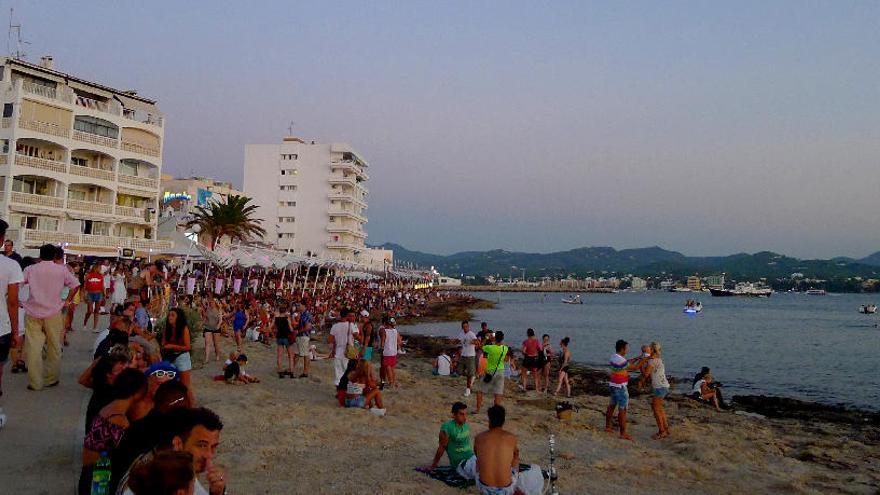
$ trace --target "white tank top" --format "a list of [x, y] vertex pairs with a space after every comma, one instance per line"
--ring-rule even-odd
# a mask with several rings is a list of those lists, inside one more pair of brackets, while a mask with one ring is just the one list
[[397, 328], [387, 327], [383, 330], [385, 330], [385, 337], [383, 351], [383, 356], [396, 356], [398, 353], [397, 340], [398, 332]]

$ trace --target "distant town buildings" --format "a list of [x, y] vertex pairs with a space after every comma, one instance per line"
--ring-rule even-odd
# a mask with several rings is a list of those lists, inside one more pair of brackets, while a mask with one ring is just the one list
[[647, 281], [641, 278], [637, 277], [632, 277], [631, 282], [631, 289], [638, 291], [647, 290]]
[[701, 281], [699, 277], [695, 276], [690, 276], [687, 280], [687, 288], [693, 291], [701, 291]]
[[705, 277], [705, 283], [707, 287], [714, 288], [724, 288], [725, 282], [725, 275], [712, 275]]
[[347, 144], [330, 144], [311, 142], [295, 137], [287, 137], [277, 144], [251, 144], [245, 146], [244, 177], [243, 191], [259, 206], [257, 217], [262, 218], [267, 234], [266, 242], [279, 249], [294, 251], [298, 253], [359, 262], [376, 266], [392, 262], [392, 251], [366, 248], [365, 241], [367, 234], [364, 228], [366, 224], [368, 164], [364, 157]]
[[28, 253], [44, 243], [61, 244], [73, 253], [109, 256], [127, 255], [146, 256], [171, 247], [171, 242], [157, 240], [156, 227], [165, 121], [155, 102], [132, 91], [123, 91], [55, 70], [52, 57], [43, 57], [39, 65], [12, 58], [4, 58], [0, 67], [0, 91], [3, 95], [3, 115], [0, 124], [0, 215], [10, 222], [7, 238], [16, 242], [19, 250]]

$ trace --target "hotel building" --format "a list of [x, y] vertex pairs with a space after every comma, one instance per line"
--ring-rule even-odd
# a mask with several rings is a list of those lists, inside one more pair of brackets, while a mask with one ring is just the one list
[[347, 144], [325, 144], [305, 141], [295, 137], [287, 137], [279, 144], [245, 145], [245, 151], [243, 188], [246, 196], [251, 197], [258, 206], [257, 215], [262, 218], [267, 234], [265, 242], [279, 249], [329, 258], [371, 263], [378, 257], [380, 261], [389, 257], [366, 248], [365, 214], [367, 189], [364, 184], [369, 178], [366, 172], [368, 164], [362, 156]]
[[92, 255], [116, 256], [126, 249], [141, 257], [170, 248], [171, 242], [156, 240], [156, 228], [164, 130], [164, 120], [154, 101], [138, 95], [133, 91], [122, 91], [54, 70], [51, 57], [43, 57], [39, 65], [12, 58], [0, 59], [0, 93], [4, 105], [0, 129], [0, 215], [11, 224], [7, 237], [15, 241], [20, 252], [30, 253], [44, 243], [62, 244], [71, 252]]

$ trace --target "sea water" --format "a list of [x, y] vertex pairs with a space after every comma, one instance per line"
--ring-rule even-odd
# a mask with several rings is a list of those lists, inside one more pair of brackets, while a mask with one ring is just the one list
[[[630, 342], [628, 357], [637, 356], [641, 345], [656, 341], [661, 342], [667, 374], [675, 377], [690, 378], [704, 366], [711, 367], [714, 379], [724, 384], [726, 397], [739, 394], [767, 394], [876, 410], [880, 410], [880, 314], [866, 315], [858, 313], [859, 306], [880, 302], [880, 294], [829, 294], [825, 296], [811, 296], [800, 293], [775, 293], [769, 298], [712, 297], [707, 293], [676, 293], [650, 291], [610, 294], [582, 294], [583, 305], [562, 304], [563, 293], [473, 293], [477, 297], [497, 302], [496, 309], [475, 311], [471, 329], [479, 331], [479, 321], [486, 321], [492, 330], [504, 330], [506, 344], [518, 350], [526, 336], [526, 328], [534, 328], [537, 336], [549, 333], [554, 350], [558, 351], [560, 339], [569, 336], [573, 360], [597, 367], [606, 366], [617, 338]], [[419, 324], [404, 328], [405, 332], [435, 335], [454, 336], [460, 328], [457, 322]], [[689, 297], [703, 303], [703, 312], [696, 315], [683, 314], [684, 304]]]

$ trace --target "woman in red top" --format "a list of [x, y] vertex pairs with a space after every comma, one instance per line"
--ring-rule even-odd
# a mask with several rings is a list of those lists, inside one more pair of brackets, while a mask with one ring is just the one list
[[100, 306], [104, 296], [104, 275], [100, 273], [100, 268], [97, 263], [92, 265], [91, 269], [87, 274], [85, 278], [85, 286], [87, 310], [83, 323], [84, 328], [86, 326], [90, 316], [94, 315], [93, 322], [93, 330], [97, 329], [98, 320], [100, 315]]
[[527, 331], [527, 339], [522, 343], [523, 361], [520, 370], [521, 377], [520, 382], [520, 390], [525, 392], [528, 388], [527, 379], [527, 373], [531, 371], [535, 386], [536, 391], [541, 391], [541, 373], [542, 363], [540, 362], [539, 355], [541, 348], [541, 342], [536, 339], [534, 330], [530, 328]]

